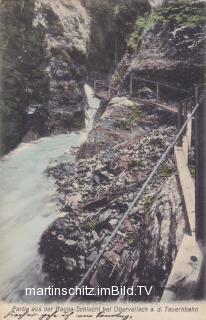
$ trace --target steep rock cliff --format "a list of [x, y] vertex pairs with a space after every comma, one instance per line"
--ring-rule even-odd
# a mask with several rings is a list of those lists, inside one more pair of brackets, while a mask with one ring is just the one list
[[88, 64], [87, 62], [90, 78], [101, 77], [108, 77], [108, 73], [112, 73], [126, 50], [126, 39], [132, 31], [137, 17], [142, 16], [145, 12], [149, 11], [150, 7], [147, 0], [89, 0], [81, 1], [87, 10], [91, 18], [91, 35], [89, 49]]
[[82, 6], [79, 1], [65, 0], [57, 1], [40, 0], [36, 1], [35, 12], [35, 18], [32, 25], [36, 26], [41, 23], [45, 31], [45, 39], [46, 49], [49, 56], [48, 65], [46, 71], [49, 77], [50, 91], [48, 102], [49, 115], [48, 122], [48, 128], [49, 132], [56, 132], [73, 128], [81, 128], [84, 124], [84, 112], [86, 104], [86, 98], [84, 90], [84, 85], [86, 74], [85, 62], [87, 54], [87, 50], [90, 34], [90, 20], [85, 10]]
[[16, 146], [22, 138], [26, 141], [43, 135], [67, 131], [73, 128], [79, 128], [84, 126], [84, 111], [87, 104], [84, 87], [86, 73], [85, 62], [90, 34], [90, 20], [79, 0], [64, 0], [57, 1], [37, 0], [15, 0], [7, 1], [1, 0], [0, 4], [1, 8], [0, 30], [1, 44], [0, 50], [1, 64], [1, 108], [0, 113], [1, 127], [1, 155]]
[[[137, 20], [134, 30], [128, 42], [130, 55], [125, 58], [126, 62], [120, 65], [116, 73], [115, 81], [124, 79], [122, 88], [126, 87], [128, 90], [128, 76], [132, 73], [137, 76], [181, 87], [181, 88], [192, 89], [194, 83], [199, 83], [203, 82], [204, 76], [205, 48], [205, 1], [194, 1], [190, 3], [178, 2], [171, 3], [166, 6], [159, 8], [153, 10], [143, 18]], [[173, 92], [174, 96], [178, 93]], [[169, 93], [165, 92], [166, 96]], [[121, 74], [123, 69], [123, 76]]]

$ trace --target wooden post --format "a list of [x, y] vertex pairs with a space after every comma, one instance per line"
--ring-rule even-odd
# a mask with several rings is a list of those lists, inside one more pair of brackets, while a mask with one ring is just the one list
[[185, 105], [186, 117], [187, 115], [189, 110], [188, 109], [188, 104], [186, 99], [185, 101]]
[[159, 100], [159, 83], [157, 83], [156, 90], [156, 102], [160, 101]]
[[177, 127], [179, 131], [181, 127], [181, 114], [182, 110], [180, 109], [182, 109], [182, 105], [180, 104], [179, 104], [178, 108], [178, 112]]
[[206, 106], [205, 102], [202, 102], [199, 107], [197, 111], [196, 120], [196, 144], [195, 148], [196, 160], [196, 228], [197, 232], [196, 234], [197, 240], [201, 240], [204, 247], [206, 247]]
[[132, 97], [133, 89], [133, 76], [131, 72], [130, 77], [130, 88], [129, 93], [130, 99]]
[[96, 79], [94, 82], [94, 94], [96, 94]]
[[109, 101], [111, 98], [111, 93], [112, 89], [110, 85], [109, 86]]
[[[183, 122], [183, 117], [182, 112], [183, 112], [182, 108], [182, 104], [179, 104], [178, 109], [178, 113], [177, 126], [178, 130], [180, 130], [182, 126]], [[180, 147], [181, 145], [182, 147], [182, 137], [180, 137], [180, 138], [177, 145]]]
[[[196, 222], [196, 238], [202, 245], [205, 251], [206, 245], [206, 105], [205, 101], [201, 102], [196, 114], [195, 121], [195, 146], [196, 168], [196, 177], [195, 181], [196, 185], [195, 192], [195, 200]], [[201, 283], [199, 290], [201, 298], [206, 298], [206, 285], [205, 280], [206, 270], [206, 266], [205, 266], [202, 274]], [[198, 97], [196, 94], [196, 103]]]
[[187, 111], [185, 103], [183, 106], [183, 115], [184, 123], [187, 119]]
[[188, 235], [184, 235], [183, 239], [180, 247], [167, 283], [162, 297], [160, 302], [175, 302], [184, 300], [191, 300], [196, 298], [198, 286], [200, 282], [200, 278], [203, 270], [203, 255], [199, 246], [194, 237]]
[[193, 85], [195, 86], [195, 105], [197, 105], [199, 101], [199, 89], [197, 84]]

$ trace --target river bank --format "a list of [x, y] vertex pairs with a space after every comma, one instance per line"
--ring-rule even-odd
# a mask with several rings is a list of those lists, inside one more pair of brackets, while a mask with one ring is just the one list
[[[144, 181], [167, 146], [172, 140], [176, 131], [174, 120], [166, 113], [162, 111], [152, 110], [147, 105], [140, 105], [126, 97], [115, 97], [110, 102], [100, 120], [90, 132], [87, 140], [75, 153], [76, 159], [75, 163], [62, 163], [48, 169], [48, 175], [54, 178], [58, 194], [58, 209], [61, 215], [44, 233], [40, 242], [40, 251], [43, 255], [44, 262], [43, 269], [47, 274], [52, 284], [58, 287], [72, 287], [78, 284], [98, 254]], [[87, 282], [91, 287], [118, 285], [132, 286], [149, 284], [154, 286], [155, 290], [149, 299], [158, 300], [165, 285], [185, 229], [184, 212], [176, 172], [176, 166], [172, 156], [162, 167], [147, 189], [141, 201], [137, 204], [132, 213], [125, 221], [115, 237], [106, 250], [95, 270]]]
[[47, 302], [47, 297], [33, 297], [25, 296], [25, 289], [28, 287], [35, 288], [48, 286], [48, 279], [42, 271], [42, 258], [39, 254], [38, 249], [38, 244], [42, 234], [57, 217], [58, 213], [55, 203], [56, 195], [56, 188], [53, 180], [46, 177], [45, 172], [49, 165], [60, 163], [64, 161], [70, 162], [75, 161], [71, 151], [73, 147], [79, 147], [85, 140], [92, 125], [95, 112], [99, 105], [99, 100], [92, 97], [92, 90], [87, 86], [85, 87], [89, 104], [91, 108], [87, 110], [88, 116], [85, 129], [80, 131], [76, 131], [69, 134], [65, 134], [43, 138], [31, 143], [24, 143], [14, 150], [0, 159], [0, 175], [1, 179], [0, 198], [0, 239], [1, 243], [0, 252], [1, 257], [0, 278], [0, 299], [10, 302]]

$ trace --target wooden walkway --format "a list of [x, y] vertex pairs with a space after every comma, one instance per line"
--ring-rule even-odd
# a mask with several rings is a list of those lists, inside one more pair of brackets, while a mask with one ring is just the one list
[[[172, 113], [176, 113], [176, 114], [180, 111], [177, 107], [169, 105], [162, 101], [161, 100], [160, 95], [160, 91], [161, 87], [167, 87], [168, 89], [180, 91], [187, 95], [188, 91], [180, 88], [157, 82], [139, 78], [132, 76], [130, 79], [129, 91], [128, 93], [131, 100], [139, 101], [139, 102], [143, 103], [147, 103], [148, 106], [155, 107]], [[108, 101], [113, 97], [119, 95], [119, 90], [110, 85], [111, 84], [107, 81], [101, 80], [96, 80], [94, 83], [94, 94], [97, 98], [102, 99], [106, 101]], [[134, 82], [134, 81], [138, 81], [151, 84], [156, 86], [156, 99], [144, 99], [140, 98], [135, 95]]]
[[157, 109], [161, 109], [167, 111], [171, 113], [176, 113], [177, 115], [178, 111], [178, 108], [174, 107], [164, 104], [157, 102], [154, 100], [146, 99], [134, 98], [130, 98], [133, 100], [140, 102], [145, 103], [149, 106], [159, 108]]
[[[194, 182], [189, 169], [188, 164], [189, 152], [191, 147], [192, 133], [192, 118], [189, 117], [185, 134], [178, 146], [175, 146], [174, 151], [180, 183], [186, 211], [186, 218], [188, 226], [187, 230], [184, 236], [176, 258], [162, 297], [161, 301], [166, 302], [182, 299], [186, 300], [194, 298], [203, 270], [204, 255], [202, 247], [198, 240], [196, 242], [196, 222], [195, 201], [195, 189]], [[178, 127], [180, 129], [184, 122], [187, 114], [191, 115], [190, 110], [188, 113], [188, 109], [190, 98], [181, 101], [179, 107], [173, 107], [162, 102], [160, 98], [160, 87], [166, 87], [171, 89], [180, 91], [186, 95], [189, 93], [187, 90], [145, 79], [136, 78], [132, 76], [130, 77], [129, 96], [131, 100], [145, 103], [149, 106], [164, 110], [178, 115]], [[156, 86], [156, 99], [146, 99], [138, 98], [134, 93], [134, 81], [142, 81]], [[114, 96], [119, 94], [118, 90], [105, 83], [100, 81], [96, 81], [94, 88], [95, 95], [99, 98], [109, 101]], [[197, 94], [195, 94], [197, 100]]]
[[195, 187], [188, 165], [189, 151], [191, 147], [192, 129], [192, 120], [191, 118], [187, 125], [186, 133], [182, 140], [181, 146], [175, 146], [175, 155], [180, 183], [187, 215], [188, 233], [184, 235], [183, 239], [176, 258], [162, 297], [161, 301], [164, 302], [193, 299], [197, 290], [203, 269], [204, 254], [201, 245], [196, 241], [195, 210]]

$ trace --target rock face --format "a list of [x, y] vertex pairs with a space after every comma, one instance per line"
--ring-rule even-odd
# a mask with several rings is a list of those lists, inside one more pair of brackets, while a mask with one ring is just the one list
[[[148, 1], [151, 7], [153, 8], [157, 8], [162, 6], [165, 5], [176, 3], [181, 2], [178, 0], [150, 0]], [[181, 0], [182, 3], [190, 3], [190, 1], [188, 0]], [[193, 0], [193, 2], [204, 2], [204, 0], [203, 1], [199, 0]]]
[[150, 190], [150, 196], [143, 201], [143, 205], [141, 208], [142, 215], [147, 209], [145, 224], [147, 227], [147, 231], [142, 235], [143, 239], [142, 249], [140, 252], [140, 257], [138, 254], [138, 260], [137, 267], [133, 269], [133, 274], [131, 284], [135, 285], [135, 279], [138, 279], [141, 274], [141, 284], [152, 284], [155, 289], [154, 295], [160, 298], [165, 284], [165, 279], [168, 278], [175, 258], [182, 240], [182, 236], [185, 229], [185, 222], [183, 214], [183, 206], [181, 194], [176, 175], [172, 175], [161, 185], [158, 187], [153, 185], [154, 188]]
[[137, 17], [142, 16], [151, 9], [147, 0], [140, 1], [136, 0], [131, 0], [127, 1], [121, 0], [82, 0], [82, 2], [88, 11], [91, 17], [91, 39], [89, 49], [88, 68], [90, 79], [107, 79], [109, 74], [113, 73], [116, 65], [120, 60], [127, 48], [127, 38], [132, 31]]
[[81, 5], [80, 1], [71, 1], [67, 0], [55, 1], [39, 0], [35, 2], [35, 17], [32, 25], [37, 26], [40, 22], [45, 32], [45, 44], [47, 53], [49, 56], [48, 65], [46, 71], [49, 78], [48, 118], [47, 125], [49, 133], [55, 133], [74, 128], [80, 128], [84, 126], [84, 111], [87, 104], [84, 89], [84, 83], [86, 75], [85, 62], [90, 33], [90, 20], [85, 10]]
[[[111, 234], [166, 148], [175, 135], [174, 118], [163, 111], [152, 110], [148, 103], [141, 104], [128, 98], [129, 78], [131, 74], [181, 87], [190, 90], [193, 83], [202, 81], [203, 73], [205, 36], [204, 32], [203, 1], [195, 1], [189, 4], [185, 1], [167, 1], [165, 6], [151, 11], [147, 17], [138, 18], [134, 32], [129, 40], [130, 50], [123, 58], [113, 77], [114, 86], [120, 84], [121, 97], [115, 97], [110, 101], [105, 111], [90, 133], [87, 141], [76, 153], [76, 163], [64, 163], [48, 169], [48, 174], [55, 179], [58, 195], [58, 205], [60, 216], [44, 233], [40, 242], [40, 250], [44, 260], [43, 269], [47, 274], [52, 284], [58, 287], [74, 286], [78, 284], [103, 247], [105, 250], [95, 269], [89, 276], [86, 284], [95, 288], [99, 286], [108, 287], [114, 285], [136, 286], [141, 285], [153, 285], [154, 289], [150, 297], [141, 297], [154, 301], [159, 300], [169, 275], [181, 241], [186, 229], [184, 208], [178, 182], [175, 162], [172, 155], [158, 170], [155, 176], [132, 211], [127, 217], [110, 243], [108, 244]], [[143, 88], [137, 88], [146, 98], [154, 99], [154, 88], [149, 86], [145, 88], [143, 83]], [[167, 90], [164, 97], [179, 101], [180, 96], [173, 92], [169, 98]], [[163, 5], [163, 1], [152, 1], [157, 5]], [[128, 299], [141, 300], [138, 296]]]
[[[138, 19], [132, 35], [129, 41], [132, 52], [130, 59], [126, 58], [127, 71], [120, 63], [119, 72], [120, 76], [123, 69], [124, 76], [119, 77], [121, 82], [123, 78], [122, 87], [129, 86], [129, 82], [128, 78], [131, 73], [138, 77], [149, 79], [191, 90], [190, 95], [194, 95], [194, 83], [200, 83], [204, 80], [205, 42], [205, 1], [194, 1], [190, 3], [186, 1], [174, 1], [174, 3], [168, 3], [166, 6], [152, 10], [145, 18]], [[179, 92], [165, 89], [161, 91], [168, 98], [169, 93], [175, 100], [175, 97], [179, 98]], [[151, 90], [155, 90], [154, 86], [142, 83], [141, 86], [148, 86]], [[118, 79], [118, 71], [115, 78]]]
[[[77, 153], [78, 160], [70, 164], [64, 163], [48, 169], [48, 174], [55, 178], [58, 194], [59, 211], [61, 215], [43, 234], [40, 244], [40, 251], [43, 255], [44, 261], [43, 270], [47, 273], [52, 284], [61, 287], [77, 285], [102, 248], [148, 175], [165, 148], [173, 137], [175, 130], [173, 126], [163, 125], [167, 120], [167, 115], [163, 112], [153, 112], [149, 107], [137, 104], [126, 97], [116, 97], [111, 100], [105, 112], [90, 134], [87, 143], [83, 145]], [[149, 283], [155, 285], [156, 289], [149, 299], [157, 299], [161, 294], [169, 273], [185, 228], [182, 203], [178, 191], [178, 184], [176, 178], [176, 168], [172, 157], [170, 161], [164, 164], [148, 187], [141, 200], [124, 222], [114, 238], [105, 251], [95, 270], [86, 281], [92, 287], [128, 284], [134, 285]], [[175, 227], [178, 222], [178, 231], [176, 234]], [[143, 264], [143, 259], [147, 259], [147, 265]], [[149, 278], [152, 273], [153, 279]]]
[[[189, 71], [191, 76], [189, 81], [188, 86], [192, 83], [200, 81], [202, 73], [204, 58], [205, 38], [203, 34], [203, 24], [201, 27], [201, 18], [198, 22], [198, 15], [195, 15], [196, 11], [204, 10], [204, 4], [193, 4], [188, 11], [188, 5], [176, 5], [162, 9], [159, 17], [160, 21], [154, 24], [154, 25], [146, 35], [143, 41], [139, 52], [137, 58], [134, 59], [131, 66], [131, 70], [137, 70], [141, 73], [145, 72], [156, 73], [163, 71], [171, 71], [178, 78], [178, 82], [183, 84], [188, 77], [188, 73]], [[185, 22], [183, 17], [181, 24], [174, 20], [179, 17], [172, 18], [176, 14], [185, 15]], [[192, 19], [194, 19], [197, 18], [196, 24], [194, 24]], [[163, 21], [165, 18], [164, 24], [163, 26]], [[190, 18], [192, 21], [190, 24]], [[172, 80], [170, 76], [169, 80]]]
[[58, 1], [36, 0], [13, 0], [9, 1], [0, 1], [1, 11], [1, 29], [0, 33], [1, 41], [0, 53], [1, 63], [1, 110], [0, 108], [1, 153], [6, 152], [17, 145], [25, 134], [24, 141], [52, 133], [65, 132], [74, 128], [83, 128], [85, 118], [85, 108], [87, 104], [84, 88], [86, 73], [85, 60], [88, 53], [88, 44], [90, 37], [90, 20], [86, 11], [78, 0], [62, 0]]

